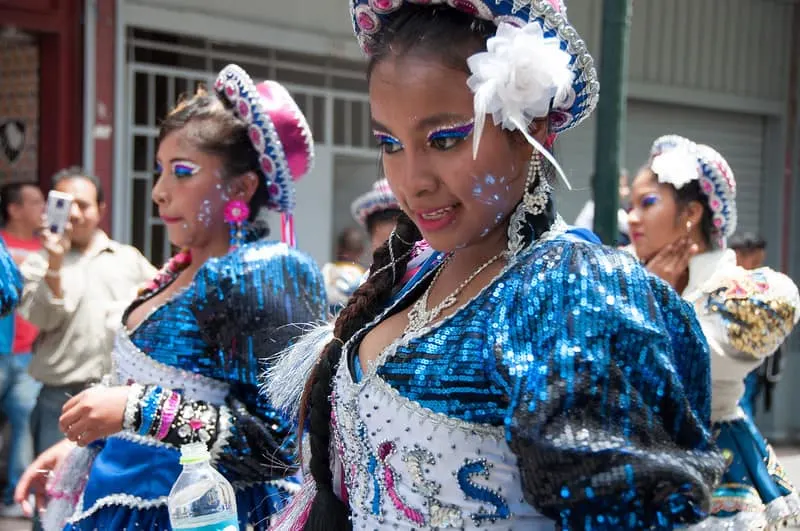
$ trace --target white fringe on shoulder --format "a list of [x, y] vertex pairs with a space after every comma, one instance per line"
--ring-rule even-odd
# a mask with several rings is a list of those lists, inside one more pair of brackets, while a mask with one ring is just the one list
[[301, 398], [307, 381], [324, 348], [333, 338], [333, 325], [329, 323], [322, 323], [311, 327], [295, 344], [281, 352], [276, 359], [262, 376], [262, 382], [261, 391], [267, 396], [274, 407], [290, 415], [294, 419], [298, 418]]

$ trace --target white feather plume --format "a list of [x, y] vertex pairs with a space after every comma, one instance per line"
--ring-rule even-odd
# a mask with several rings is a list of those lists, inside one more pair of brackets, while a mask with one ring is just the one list
[[301, 399], [305, 385], [324, 348], [333, 338], [333, 326], [330, 322], [314, 325], [291, 346], [281, 352], [275, 360], [262, 376], [262, 382], [261, 391], [267, 396], [274, 407], [289, 415], [294, 419], [298, 418]]

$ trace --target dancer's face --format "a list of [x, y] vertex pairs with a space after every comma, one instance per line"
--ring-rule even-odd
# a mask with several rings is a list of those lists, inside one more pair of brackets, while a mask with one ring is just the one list
[[631, 189], [631, 208], [628, 217], [630, 236], [638, 257], [644, 262], [648, 261], [663, 248], [675, 241], [682, 236], [686, 235], [686, 227], [681, 222], [681, 213], [675, 197], [674, 189], [671, 185], [659, 183], [656, 177], [650, 169], [643, 169], [635, 179]]
[[[375, 66], [370, 77], [369, 89], [374, 132], [383, 152], [384, 171], [401, 207], [418, 226], [424, 238], [437, 250], [450, 251], [474, 245], [492, 235], [504, 237], [509, 216], [522, 197], [532, 148], [524, 141], [495, 126], [488, 115], [481, 138], [477, 158], [473, 158], [473, 95], [467, 84], [467, 72], [450, 67], [430, 56], [388, 57]], [[532, 132], [543, 143], [546, 132], [545, 124], [536, 122]]]
[[255, 189], [255, 185], [249, 182], [256, 178], [250, 174], [232, 179], [224, 179], [222, 158], [198, 149], [187, 135], [185, 130], [177, 130], [165, 136], [158, 148], [157, 163], [158, 180], [152, 191], [152, 198], [158, 207], [160, 217], [165, 223], [170, 241], [174, 246], [194, 248], [209, 247], [225, 249], [229, 242], [229, 229], [224, 220], [225, 203], [235, 198], [248, 202]]

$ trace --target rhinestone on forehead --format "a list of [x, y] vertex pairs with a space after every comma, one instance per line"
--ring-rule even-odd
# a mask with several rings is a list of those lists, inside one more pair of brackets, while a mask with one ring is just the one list
[[574, 77], [571, 97], [567, 98], [568, 104], [562, 108], [554, 107], [552, 111], [553, 130], [557, 133], [565, 131], [577, 125], [592, 113], [599, 97], [599, 83], [593, 60], [584, 42], [566, 18], [566, 8], [562, 0], [350, 0], [351, 21], [362, 51], [369, 56], [374, 43], [374, 37], [391, 14], [401, 8], [404, 3], [424, 5], [446, 5], [480, 19], [492, 21], [497, 26], [503, 21], [520, 27], [532, 22], [541, 24], [545, 37], [558, 37], [561, 49], [571, 54]]

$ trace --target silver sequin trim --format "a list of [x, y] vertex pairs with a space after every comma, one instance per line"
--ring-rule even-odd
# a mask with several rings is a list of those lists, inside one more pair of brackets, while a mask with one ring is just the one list
[[221, 406], [218, 412], [218, 430], [217, 437], [210, 450], [211, 458], [213, 463], [217, 461], [222, 453], [223, 449], [228, 445], [228, 440], [231, 434], [231, 430], [232, 422], [230, 409], [225, 406]]
[[68, 523], [77, 523], [82, 520], [91, 516], [103, 508], [113, 506], [122, 506], [139, 509], [149, 509], [155, 507], [166, 505], [168, 498], [167, 496], [161, 497], [151, 500], [146, 500], [139, 497], [123, 494], [115, 494], [98, 499], [92, 507], [85, 511], [78, 513], [68, 520]]
[[124, 414], [123, 425], [123, 430], [133, 431], [135, 428], [135, 418], [144, 389], [142, 385], [134, 383], [130, 387]]
[[170, 444], [162, 442], [151, 436], [143, 436], [131, 431], [122, 431], [110, 437], [119, 439], [145, 446], [149, 446], [159, 448], [163, 448], [176, 449], [176, 447]]
[[476, 435], [481, 438], [491, 438], [499, 441], [505, 437], [504, 431], [502, 427], [478, 423], [472, 423], [437, 412], [422, 406], [417, 402], [413, 401], [402, 395], [381, 378], [376, 376], [372, 382], [376, 391], [400, 403], [401, 407], [416, 415], [446, 428], [452, 432], [457, 430], [470, 435]]

